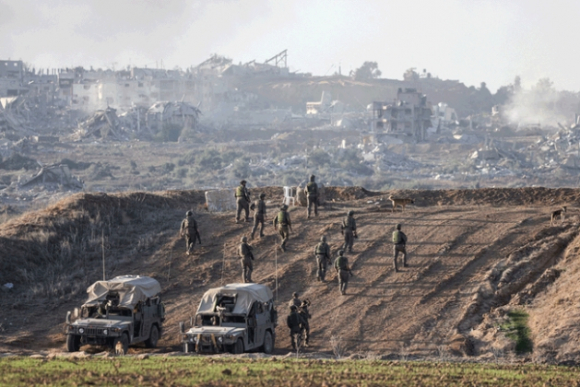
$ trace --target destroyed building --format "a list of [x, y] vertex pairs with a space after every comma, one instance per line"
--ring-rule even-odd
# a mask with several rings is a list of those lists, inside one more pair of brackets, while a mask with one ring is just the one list
[[407, 88], [403, 89], [399, 88], [396, 99], [393, 103], [385, 102], [373, 102], [370, 107], [372, 115], [370, 126], [371, 132], [376, 133], [378, 138], [383, 134], [402, 139], [412, 139], [416, 141], [424, 141], [426, 137], [427, 129], [431, 127], [431, 121], [432, 111], [426, 95], [422, 94], [413, 88]]

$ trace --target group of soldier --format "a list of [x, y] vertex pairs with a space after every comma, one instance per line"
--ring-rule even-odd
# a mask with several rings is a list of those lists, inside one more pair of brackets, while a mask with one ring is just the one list
[[[356, 222], [354, 215], [354, 211], [350, 210], [342, 221], [341, 226], [341, 231], [344, 241], [334, 262], [334, 267], [337, 273], [340, 293], [345, 296], [350, 277], [353, 275], [345, 251], [352, 253], [354, 240], [358, 238]], [[246, 181], [242, 180], [234, 192], [237, 206], [235, 222], [239, 224], [242, 210], [245, 214], [245, 222], [250, 222], [250, 209], [254, 211], [253, 229], [249, 238], [253, 240], [256, 232], [260, 227], [259, 236], [264, 237], [263, 233], [266, 211], [265, 193], [261, 193], [258, 200], [252, 203], [250, 199], [250, 194], [246, 186]], [[308, 311], [309, 301], [301, 302], [298, 298], [298, 294], [294, 293], [290, 305], [290, 314], [286, 320], [291, 332], [293, 349], [296, 349], [295, 335], [299, 333], [304, 334], [304, 343], [308, 346], [309, 330], [308, 320], [310, 316]], [[331, 261], [331, 249], [327, 242], [326, 236], [322, 236], [314, 251], [317, 266], [316, 275], [318, 281], [325, 282], [326, 274]], [[283, 204], [273, 220], [274, 228], [278, 231], [281, 241], [279, 248], [285, 253], [287, 241], [292, 230], [292, 224], [287, 205]], [[254, 259], [253, 248], [248, 242], [248, 238], [244, 235], [238, 248], [242, 271], [242, 279], [244, 283], [252, 283], [253, 263]], [[201, 239], [196, 221], [193, 217], [192, 211], [188, 211], [181, 225], [181, 235], [185, 237], [186, 245], [186, 254], [190, 255], [193, 251], [197, 240], [201, 245]], [[399, 271], [397, 260], [399, 254], [403, 255], [403, 266], [407, 268], [407, 256], [406, 249], [407, 237], [401, 230], [401, 224], [397, 224], [392, 236], [393, 250], [393, 263], [395, 272]], [[312, 175], [305, 189], [307, 198], [307, 218], [311, 218], [312, 208], [314, 215], [318, 217], [318, 187], [315, 181], [316, 176]]]

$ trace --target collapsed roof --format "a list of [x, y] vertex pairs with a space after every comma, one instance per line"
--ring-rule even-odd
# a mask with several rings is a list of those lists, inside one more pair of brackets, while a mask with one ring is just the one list
[[89, 287], [87, 290], [89, 297], [85, 305], [97, 305], [106, 300], [106, 296], [111, 292], [118, 292], [119, 296], [119, 306], [132, 308], [140, 302], [144, 302], [149, 298], [155, 297], [161, 292], [161, 288], [159, 282], [151, 277], [134, 275], [128, 275], [124, 276], [118, 276], [110, 280], [104, 281], [98, 281]]

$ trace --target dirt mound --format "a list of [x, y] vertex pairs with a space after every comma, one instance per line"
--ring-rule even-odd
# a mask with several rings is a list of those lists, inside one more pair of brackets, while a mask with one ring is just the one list
[[[282, 322], [293, 291], [312, 301], [311, 351], [332, 353], [337, 346], [350, 353], [389, 353], [398, 356], [474, 356], [486, 360], [517, 355], [508, 333], [497, 329], [511, 311], [523, 309], [529, 314], [535, 356], [553, 361], [571, 361], [580, 357], [577, 309], [577, 284], [580, 212], [572, 204], [577, 202], [580, 190], [534, 188], [443, 191], [406, 191], [372, 192], [360, 187], [327, 187], [332, 204], [321, 209], [319, 216], [307, 220], [305, 208], [291, 207], [293, 229], [286, 253], [277, 250], [278, 236], [270, 224], [283, 191], [280, 187], [252, 188], [252, 198], [265, 191], [269, 204], [264, 238], [252, 240], [255, 254], [253, 279], [274, 288]], [[171, 350], [178, 348], [178, 321], [188, 321], [207, 288], [241, 281], [237, 249], [240, 237], [251, 235], [251, 224], [234, 224], [232, 212], [211, 214], [203, 209], [204, 191], [169, 191], [156, 193], [76, 194], [43, 210], [24, 214], [0, 225], [0, 284], [14, 282], [14, 289], [0, 293], [0, 302], [9, 312], [0, 339], [10, 349], [63, 347], [62, 323], [66, 312], [83, 301], [85, 287], [101, 277], [103, 248], [106, 258], [106, 275], [139, 274], [154, 276], [163, 286], [168, 315], [162, 347]], [[322, 234], [327, 236], [334, 255], [342, 243], [339, 225], [347, 208], [355, 210], [359, 236], [348, 259], [353, 271], [346, 296], [339, 295], [336, 274], [330, 270], [325, 283], [316, 281], [313, 249]], [[392, 269], [390, 233], [396, 223], [402, 223], [408, 238], [409, 266], [396, 273]], [[194, 209], [203, 242], [190, 257], [184, 254], [184, 244], [177, 231], [187, 209]], [[414, 197], [418, 205], [407, 207], [406, 212], [371, 211], [367, 198], [382, 204], [389, 195]], [[566, 203], [570, 206], [565, 221], [551, 227], [548, 215], [553, 207]], [[286, 329], [282, 324], [278, 328], [277, 347], [289, 347]], [[553, 306], [557, 316], [546, 317]]]

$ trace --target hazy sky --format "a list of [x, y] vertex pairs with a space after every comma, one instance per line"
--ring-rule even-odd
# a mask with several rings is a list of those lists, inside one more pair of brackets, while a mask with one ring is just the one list
[[468, 85], [477, 85], [484, 80], [492, 91], [513, 81], [515, 75], [520, 75], [525, 87], [544, 77], [550, 77], [557, 88], [580, 91], [580, 50], [576, 45], [580, 15], [579, 0], [329, 0], [227, 0], [221, 1], [171, 0], [0, 0], [0, 59], [20, 59], [39, 67], [57, 67], [86, 66], [119, 68], [130, 65], [154, 67], [162, 61], [165, 68], [184, 67], [198, 64], [214, 53], [231, 57], [235, 62], [262, 61], [287, 48], [290, 69], [321, 75], [334, 73], [341, 64], [343, 75], [366, 61], [377, 61], [384, 77], [399, 79], [408, 67], [424, 69], [444, 79], [457, 79]]

